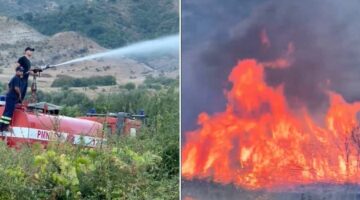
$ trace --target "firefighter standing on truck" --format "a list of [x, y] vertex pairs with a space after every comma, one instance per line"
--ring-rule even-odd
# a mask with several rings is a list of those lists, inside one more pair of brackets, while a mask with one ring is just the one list
[[17, 67], [16, 70], [16, 74], [10, 81], [8, 85], [8, 91], [6, 95], [6, 99], [5, 108], [2, 116], [0, 120], [0, 131], [7, 131], [12, 119], [16, 104], [18, 103], [22, 103], [22, 95], [21, 97], [22, 91], [21, 92], [22, 85], [22, 81], [23, 73], [24, 69], [21, 67]]
[[33, 74], [33, 72], [29, 70], [31, 70], [31, 65], [30, 58], [32, 57], [32, 53], [36, 50], [34, 48], [28, 47], [26, 48], [25, 49], [24, 56], [20, 57], [18, 60], [18, 66], [19, 66], [23, 67], [24, 73], [23, 71], [23, 76], [22, 81], [23, 81], [21, 90], [21, 94], [22, 100], [25, 98], [27, 90], [28, 84], [28, 79], [30, 74]]

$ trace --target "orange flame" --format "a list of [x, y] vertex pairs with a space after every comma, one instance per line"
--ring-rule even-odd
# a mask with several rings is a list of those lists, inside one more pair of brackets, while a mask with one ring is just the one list
[[[211, 116], [205, 113], [201, 113], [198, 118], [199, 129], [192, 132], [187, 133], [186, 142], [182, 149], [182, 176], [186, 179], [207, 179], [224, 184], [233, 183], [239, 186], [252, 189], [315, 183], [321, 182], [330, 183], [360, 183], [360, 132], [357, 126], [356, 114], [360, 109], [360, 102], [347, 103], [341, 95], [331, 91], [327, 92], [330, 99], [330, 105], [321, 122], [314, 119], [305, 107], [296, 110], [289, 107], [283, 91], [283, 86], [274, 88], [267, 85], [264, 78], [264, 64], [252, 59], [241, 60], [230, 74], [229, 81], [233, 83], [232, 89], [226, 93], [228, 101], [225, 111]], [[289, 46], [291, 52], [293, 47]]]

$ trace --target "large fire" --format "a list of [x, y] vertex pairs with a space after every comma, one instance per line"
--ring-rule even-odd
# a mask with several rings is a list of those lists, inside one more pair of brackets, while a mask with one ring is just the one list
[[[228, 79], [233, 84], [231, 90], [226, 92], [227, 102], [226, 111], [209, 116], [205, 113], [201, 113], [198, 118], [199, 129], [186, 134], [186, 142], [182, 148], [182, 176], [187, 179], [207, 179], [224, 184], [232, 183], [242, 187], [253, 189], [262, 188], [271, 188], [279, 186], [318, 183], [360, 183], [360, 132], [357, 128], [358, 124], [356, 115], [360, 108], [360, 102], [350, 103], [346, 102], [340, 94], [332, 91], [327, 91], [330, 101], [330, 105], [321, 120], [315, 118], [305, 106], [301, 108], [291, 108], [288, 103], [283, 91], [283, 86], [271, 87], [266, 84], [264, 70], [269, 62], [260, 62], [254, 59], [246, 59], [240, 61], [233, 69]], [[279, 68], [284, 68], [286, 62], [281, 60], [274, 63], [279, 63]], [[265, 33], [261, 33], [266, 40]]]

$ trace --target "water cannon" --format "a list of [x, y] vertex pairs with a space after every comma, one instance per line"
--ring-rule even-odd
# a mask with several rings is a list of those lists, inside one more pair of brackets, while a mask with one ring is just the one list
[[54, 65], [46, 64], [48, 65], [44, 65], [40, 67], [43, 71], [44, 70], [51, 68], [54, 68], [56, 66]]
[[40, 76], [40, 73], [47, 69], [52, 68], [56, 67], [55, 66], [55, 65], [46, 64], [48, 65], [44, 65], [39, 67], [34, 67], [30, 70], [35, 74], [33, 75], [37, 75]]
[[35, 67], [30, 70], [35, 74], [37, 74], [37, 72], [40, 76], [40, 72], [44, 71], [43, 70], [43, 68], [41, 67]]
[[31, 104], [32, 103], [36, 103], [37, 101], [37, 93], [36, 95], [37, 89], [37, 76], [41, 77], [40, 76], [40, 73], [47, 69], [48, 69], [54, 66], [52, 66], [48, 64], [43, 66], [37, 67], [30, 68], [32, 69], [30, 70], [34, 73], [32, 74], [33, 76], [33, 81], [31, 85], [31, 89], [32, 95], [30, 99]]

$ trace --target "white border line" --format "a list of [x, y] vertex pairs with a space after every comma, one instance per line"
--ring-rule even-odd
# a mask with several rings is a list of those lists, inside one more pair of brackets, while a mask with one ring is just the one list
[[182, 199], [182, 190], [181, 183], [182, 177], [181, 172], [182, 154], [181, 155], [182, 149], [182, 134], [181, 130], [182, 125], [181, 121], [181, 110], [182, 106], [181, 105], [182, 101], [181, 96], [182, 98], [181, 92], [182, 94], [182, 56], [181, 58], [182, 52], [181, 53], [182, 47], [181, 48], [182, 35], [182, 17], [181, 13], [182, 9], [182, 0], [179, 0], [179, 176], [179, 196], [180, 200]]

